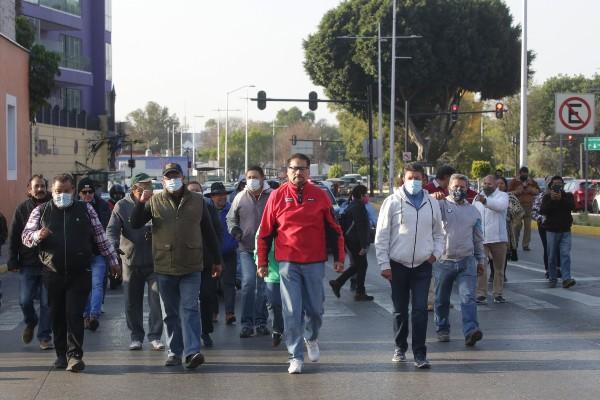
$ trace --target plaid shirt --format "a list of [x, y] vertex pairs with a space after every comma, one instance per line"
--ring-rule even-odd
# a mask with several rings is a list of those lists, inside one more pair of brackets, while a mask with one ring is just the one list
[[[118, 258], [113, 246], [108, 239], [96, 213], [92, 206], [86, 202], [86, 207], [90, 218], [93, 231], [94, 240], [101, 255], [105, 256], [109, 261], [110, 266], [114, 266], [119, 264]], [[42, 204], [33, 210], [25, 227], [22, 234], [22, 240], [24, 245], [31, 248], [37, 246], [39, 243], [37, 232], [40, 228], [41, 210], [45, 204]]]
[[540, 210], [543, 197], [545, 193], [546, 192], [540, 192], [535, 198], [533, 203], [531, 215], [532, 219], [533, 219], [541, 225], [544, 221], [545, 220], [545, 216], [540, 213]]

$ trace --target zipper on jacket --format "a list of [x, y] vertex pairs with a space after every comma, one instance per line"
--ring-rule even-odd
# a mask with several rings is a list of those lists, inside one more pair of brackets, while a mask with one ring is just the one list
[[64, 253], [64, 268], [65, 276], [67, 276], [67, 248], [66, 229], [66, 211], [67, 210], [63, 209], [63, 233]]
[[418, 230], [419, 212], [420, 208], [415, 210], [417, 211], [416, 225], [415, 230], [415, 234], [413, 250], [413, 254], [411, 266], [414, 268], [414, 263], [416, 247], [416, 243], [418, 235]]

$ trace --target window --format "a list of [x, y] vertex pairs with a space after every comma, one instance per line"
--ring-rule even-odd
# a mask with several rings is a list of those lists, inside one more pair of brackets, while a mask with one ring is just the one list
[[105, 0], [105, 30], [109, 32], [113, 31], [112, 30], [112, 0]]
[[43, 155], [51, 154], [50, 150], [48, 146], [48, 141], [45, 139], [39, 139], [37, 142], [37, 153]]
[[110, 43], [105, 43], [105, 58], [106, 76], [106, 80], [111, 81], [112, 81], [112, 47]]
[[17, 101], [16, 97], [6, 94], [6, 146], [7, 180], [17, 180]]
[[[39, 4], [42, 6], [48, 7], [57, 10], [78, 16], [81, 16], [81, 0], [38, 0]], [[33, 0], [29, 2], [34, 2]]]
[[79, 89], [69, 88], [61, 88], [62, 108], [70, 112], [73, 110], [80, 112], [81, 110], [81, 92]]
[[82, 46], [82, 40], [77, 37], [66, 35], [61, 35], [62, 46], [61, 63], [61, 67], [76, 69], [85, 71], [90, 69], [86, 58], [81, 54], [83, 53]]

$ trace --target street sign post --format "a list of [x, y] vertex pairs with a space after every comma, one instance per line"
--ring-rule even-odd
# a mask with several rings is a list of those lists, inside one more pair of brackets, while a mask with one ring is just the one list
[[408, 151], [402, 153], [403, 161], [406, 162], [410, 162], [412, 159], [412, 153]]
[[583, 94], [555, 93], [555, 132], [558, 134], [593, 134], [595, 125], [595, 101], [594, 94]]
[[600, 151], [600, 137], [586, 137], [585, 140], [585, 147], [586, 151]]

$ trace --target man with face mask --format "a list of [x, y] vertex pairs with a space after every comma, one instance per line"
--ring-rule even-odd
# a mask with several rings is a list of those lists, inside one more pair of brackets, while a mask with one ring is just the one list
[[[19, 299], [24, 318], [25, 328], [22, 334], [22, 340], [26, 345], [32, 341], [35, 327], [38, 327], [37, 336], [42, 350], [52, 349], [50, 310], [48, 306], [48, 293], [43, 284], [42, 275], [43, 265], [38, 256], [38, 249], [25, 247], [20, 238], [31, 213], [37, 206], [50, 200], [52, 196], [48, 195], [46, 179], [41, 175], [33, 175], [28, 184], [27, 200], [17, 206], [11, 226], [10, 244], [8, 266], [9, 270], [19, 272]], [[40, 312], [38, 317], [34, 305], [34, 300], [39, 293]]]
[[239, 242], [238, 249], [241, 266], [242, 283], [241, 294], [241, 303], [242, 309], [240, 338], [247, 338], [253, 335], [269, 335], [270, 331], [267, 327], [268, 313], [266, 303], [265, 284], [264, 280], [256, 275], [256, 265], [254, 261], [255, 238], [266, 203], [272, 190], [265, 182], [264, 172], [260, 166], [252, 166], [246, 173], [246, 188], [236, 195], [227, 216], [227, 225], [229, 233]]
[[523, 234], [522, 247], [524, 251], [530, 251], [531, 225], [531, 215], [534, 199], [540, 193], [540, 189], [536, 181], [529, 177], [529, 171], [527, 167], [524, 166], [519, 169], [519, 176], [511, 181], [509, 185], [508, 191], [516, 195], [522, 207], [525, 212], [521, 219], [513, 222], [514, 231], [517, 247], [518, 245], [522, 226], [523, 228]]
[[466, 346], [472, 346], [483, 337], [482, 332], [479, 328], [475, 295], [477, 283], [477, 275], [483, 272], [483, 265], [485, 261], [481, 216], [475, 207], [466, 201], [468, 185], [468, 177], [458, 174], [453, 174], [449, 181], [449, 196], [439, 202], [445, 235], [444, 250], [440, 260], [434, 264], [434, 272], [436, 284], [435, 319], [439, 342], [448, 342], [450, 338], [450, 323], [449, 319], [450, 299], [454, 282], [458, 282], [458, 290], [461, 302], [461, 309], [465, 342]]
[[[178, 366], [182, 364], [182, 356], [186, 368], [195, 369], [204, 362], [204, 357], [200, 352], [201, 326], [198, 303], [204, 264], [204, 252], [210, 252], [215, 262], [212, 267], [212, 278], [219, 277], [221, 270], [221, 260], [219, 244], [206, 204], [201, 194], [189, 191], [183, 184], [183, 170], [178, 163], [168, 163], [163, 170], [163, 191], [153, 196], [153, 190], [144, 190], [134, 208], [131, 218], [131, 226], [135, 229], [142, 228], [147, 222], [152, 221], [152, 241], [154, 265], [164, 312], [163, 317], [167, 335], [168, 353], [165, 367]], [[208, 247], [204, 247], [204, 239]]]
[[431, 367], [426, 357], [427, 349], [425, 344], [428, 318], [427, 301], [432, 273], [432, 265], [442, 254], [444, 239], [440, 209], [438, 203], [422, 189], [422, 177], [425, 172], [423, 166], [415, 163], [406, 165], [402, 185], [383, 201], [380, 211], [375, 239], [375, 245], [377, 260], [381, 270], [381, 275], [391, 283], [394, 314], [395, 350], [392, 361], [397, 363], [406, 361], [407, 341], [409, 330], [409, 302], [412, 297], [412, 347], [415, 366], [420, 369]]
[[[508, 236], [506, 226], [506, 219], [509, 202], [509, 198], [507, 193], [500, 191], [497, 187], [497, 181], [495, 175], [487, 175], [483, 181], [483, 191], [475, 199], [473, 203], [482, 216], [483, 226], [483, 238], [484, 248], [487, 258], [492, 260], [494, 266], [504, 266], [507, 254], [508, 240]], [[502, 296], [504, 284], [504, 269], [501, 267], [494, 270], [493, 291], [493, 299], [494, 303], [505, 303], [506, 299]], [[484, 268], [483, 274], [479, 274], [477, 288], [477, 304], [487, 304], [487, 283], [488, 279], [487, 274], [487, 268]]]
[[109, 260], [111, 274], [120, 275], [121, 270], [116, 252], [107, 237], [95, 211], [90, 204], [74, 200], [75, 184], [72, 175], [65, 174], [54, 177], [52, 188], [52, 200], [38, 206], [32, 211], [22, 234], [23, 244], [30, 248], [37, 246], [40, 258], [45, 267], [44, 272], [44, 282], [47, 288], [54, 336], [54, 344], [57, 356], [54, 367], [74, 372], [81, 371], [86, 367], [82, 359], [83, 355], [84, 324], [83, 313], [91, 287], [91, 278], [90, 263], [96, 249]]

